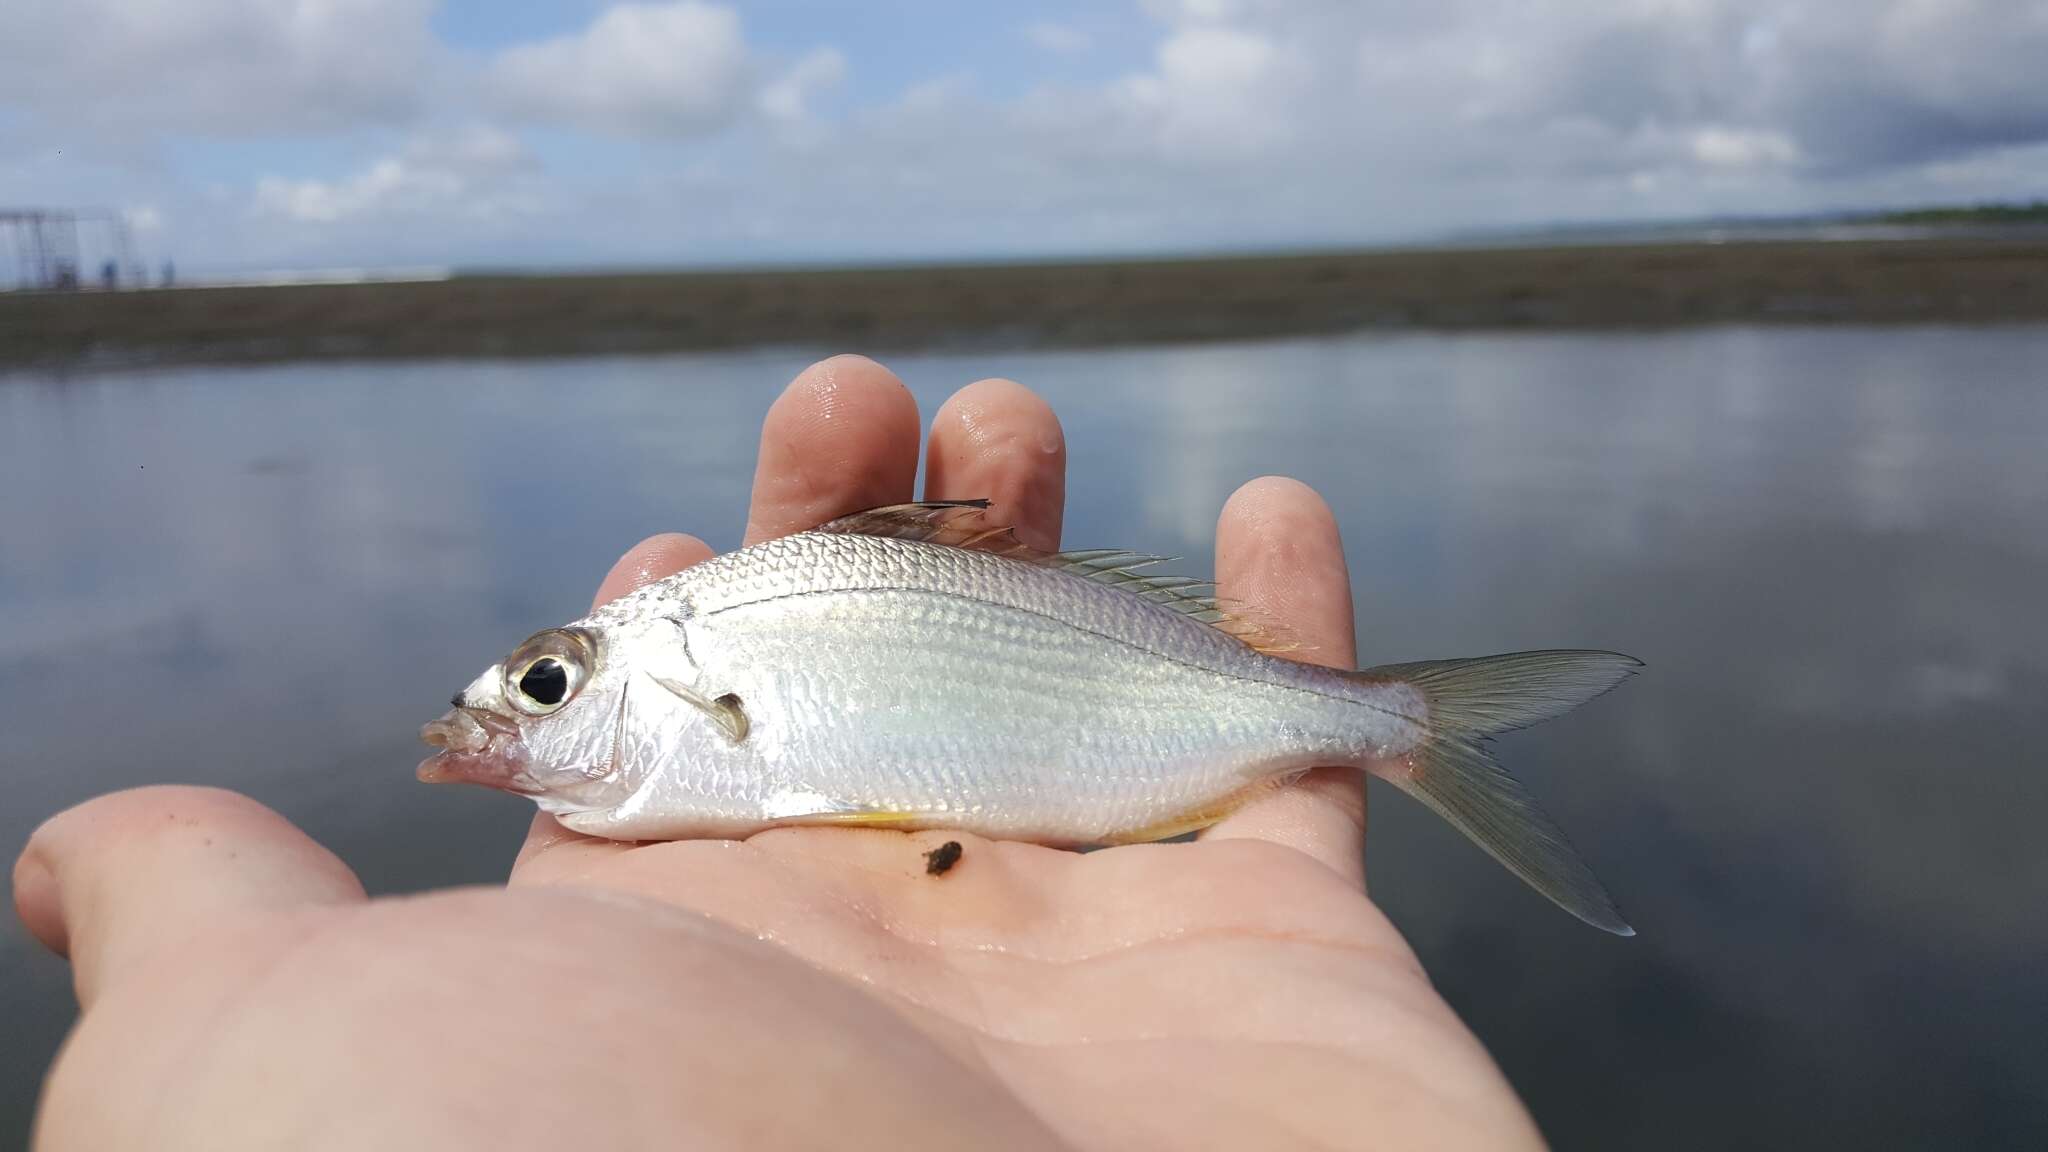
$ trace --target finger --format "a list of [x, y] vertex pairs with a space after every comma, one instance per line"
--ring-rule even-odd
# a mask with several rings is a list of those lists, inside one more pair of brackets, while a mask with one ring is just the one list
[[[1302, 660], [1348, 669], [1354, 665], [1354, 637], [1349, 578], [1337, 525], [1328, 507], [1310, 487], [1288, 478], [1268, 477], [1245, 484], [1227, 502], [1219, 521], [1216, 564], [1219, 596], [1241, 603], [1251, 616], [1280, 623], [1303, 643]], [[1365, 812], [1363, 773], [1351, 768], [1315, 769], [1295, 783], [1259, 798], [1203, 833], [1206, 839], [1255, 838], [1290, 846], [1323, 862], [1345, 877], [1362, 885]]]
[[972, 384], [951, 396], [934, 418], [927, 456], [926, 497], [935, 500], [988, 498], [993, 503], [987, 515], [991, 522], [1010, 525], [1024, 544], [1048, 551], [1058, 549], [1063, 514], [1066, 454], [1062, 429], [1049, 404], [1028, 389], [1007, 379], [987, 379]]
[[648, 538], [625, 553], [605, 577], [595, 598], [593, 607], [599, 606], [710, 558], [714, 551], [697, 537], [676, 533], [669, 533]]
[[507, 879], [510, 886], [555, 882], [579, 875], [606, 858], [631, 850], [636, 844], [583, 835], [564, 827], [550, 813], [538, 812], [534, 816]]
[[807, 529], [849, 512], [911, 500], [921, 431], [915, 400], [897, 377], [879, 364], [860, 356], [840, 356], [819, 362], [802, 372], [773, 404], [764, 423], [745, 541], [750, 544]]
[[80, 1005], [87, 1008], [104, 988], [142, 965], [155, 950], [243, 920], [311, 905], [351, 903], [366, 898], [358, 879], [337, 857], [271, 810], [240, 794], [207, 788], [164, 786], [123, 791], [94, 799], [51, 818], [35, 832], [13, 871], [16, 908], [27, 928], [49, 948], [70, 958]]

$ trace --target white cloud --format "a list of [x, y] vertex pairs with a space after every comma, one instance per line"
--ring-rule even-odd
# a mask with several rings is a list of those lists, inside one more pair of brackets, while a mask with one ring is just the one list
[[0, 106], [15, 104], [50, 122], [87, 124], [104, 133], [171, 131], [211, 135], [327, 132], [365, 124], [399, 122], [416, 113], [425, 98], [439, 52], [427, 24], [434, 0], [23, 0], [0, 4]]
[[[2048, 184], [2047, 4], [2034, 0], [1256, 0], [1144, 0], [1143, 41], [1111, 43], [1112, 23], [1031, 27], [996, 14], [1019, 51], [1001, 75], [903, 76], [896, 96], [853, 106], [844, 78], [864, 61], [830, 48], [778, 57], [751, 43], [733, 7], [698, 0], [605, 7], [578, 31], [456, 66], [425, 30], [429, 0], [0, 0], [0, 106], [0, 168], [11, 196], [158, 205], [163, 243], [274, 263], [319, 249], [351, 262], [695, 260], [1087, 252], [1380, 241], [1468, 229], [1604, 219], [1786, 211], [2036, 195]], [[207, 196], [170, 167], [79, 159], [104, 133], [78, 131], [81, 118], [135, 131], [308, 133], [392, 121], [416, 135], [384, 156]], [[473, 121], [568, 127], [537, 142], [573, 149], [578, 161], [542, 171], [503, 133], [419, 134], [417, 125]], [[1055, 54], [1087, 43], [1093, 62], [1141, 61], [1087, 82], [1030, 79], [1083, 72], [1026, 49], [1027, 41]], [[573, 138], [575, 134], [701, 141], [688, 149], [639, 149]], [[361, 149], [361, 133], [330, 147]]]
[[810, 103], [816, 95], [839, 84], [844, 78], [847, 66], [843, 55], [835, 49], [825, 48], [809, 53], [761, 88], [757, 101], [760, 110], [771, 118], [784, 121], [801, 120], [810, 114]]
[[[2001, 163], [1843, 161], [1833, 133], [1808, 130], [1815, 92], [1842, 91], [1861, 67], [1804, 55], [1810, 34], [1762, 22], [1763, 0], [1450, 1], [1425, 7], [1392, 0], [1157, 0], [1147, 6], [1161, 24], [1147, 65], [1094, 85], [1042, 85], [1015, 99], [989, 100], [971, 74], [921, 81], [889, 103], [818, 123], [818, 131], [772, 139], [687, 180], [654, 175], [607, 198], [604, 258], [928, 257], [967, 254], [1110, 253], [1207, 247], [1373, 242], [1470, 228], [1762, 211], [1801, 211], [2019, 192], [2048, 172], [2048, 148], [2014, 151]], [[1808, 0], [1835, 7], [1834, 26], [1853, 30], [1859, 17], [1848, 0]], [[1787, 88], [1788, 52], [1808, 61], [1801, 88]], [[2030, 24], [2006, 11], [2004, 36], [2027, 41]], [[2009, 106], [1998, 98], [1949, 96], [1951, 106]], [[1967, 3], [1955, 11], [1982, 21], [1990, 10]]]
[[[1451, 0], [1426, 7], [1390, 0], [1147, 0], [1161, 28], [1150, 65], [1094, 88], [1042, 87], [1013, 102], [973, 100], [971, 84], [952, 82], [936, 100], [920, 92], [843, 124], [835, 136], [764, 170], [846, 173], [818, 205], [790, 206], [780, 234], [788, 244], [831, 243], [845, 234], [927, 250], [1125, 250], [1133, 248], [1374, 241], [1461, 228], [1735, 212], [1822, 210], [1945, 196], [2033, 194], [2043, 151], [2019, 152], [2011, 162], [1962, 165], [1947, 156], [2015, 136], [2048, 142], [2048, 118], [2029, 119], [2048, 86], [2028, 83], [2030, 58], [2048, 58], [2048, 7], [1973, 0], [1810, 0], [1794, 9], [1760, 0]], [[1868, 99], [1867, 82], [1914, 42], [1927, 48], [1889, 101]], [[1863, 103], [1888, 124], [1859, 134], [1830, 123], [1831, 109]]]
[[1154, 70], [1126, 78], [1122, 92], [1156, 124], [1162, 143], [1173, 148], [1232, 155], [1264, 149], [1289, 135], [1288, 98], [1295, 93], [1280, 45], [1263, 32], [1202, 22], [1177, 30], [1160, 46]]
[[535, 163], [518, 139], [495, 129], [477, 127], [457, 132], [419, 135], [399, 152], [379, 159], [349, 178], [333, 181], [263, 178], [257, 184], [253, 204], [258, 214], [309, 225], [427, 216], [464, 218], [472, 222], [530, 213], [536, 205], [528, 183]]
[[[1581, 6], [1548, 0], [1514, 8], [1500, 78], [1518, 97], [1502, 122], [1580, 118], [1618, 134], [1652, 131], [1678, 136], [1709, 129], [1747, 137], [1764, 151], [1749, 150], [1745, 161], [1800, 162], [1821, 173], [1839, 175], [1916, 164], [1982, 149], [2048, 138], [2048, 86], [2039, 82], [2040, 60], [2048, 57], [2048, 6], [2031, 0], [1805, 0], [1797, 5], [1764, 0], [1614, 0]], [[1486, 9], [1468, 3], [1468, 13], [1450, 34], [1486, 38]], [[1717, 166], [1729, 157], [1729, 136], [1707, 145], [1695, 158]]]
[[1181, 24], [1218, 23], [1242, 15], [1256, 5], [1249, 0], [1141, 0], [1141, 6], [1156, 18], [1170, 23]]
[[1797, 162], [1800, 155], [1798, 146], [1781, 132], [1731, 129], [1715, 126], [1698, 129], [1692, 136], [1691, 151], [1694, 159], [1711, 168], [1749, 168], [1772, 164], [1781, 165]]
[[[624, 135], [694, 135], [722, 127], [741, 113], [756, 82], [756, 70], [743, 37], [739, 15], [729, 7], [687, 0], [669, 3], [620, 5], [607, 9], [583, 32], [509, 49], [492, 64], [490, 82], [501, 108], [512, 115], [571, 124], [595, 132]], [[801, 107], [801, 90], [781, 100]]]
[[1052, 22], [1039, 22], [1027, 26], [1024, 30], [1025, 37], [1036, 47], [1057, 55], [1072, 56], [1088, 52], [1093, 46], [1093, 39], [1086, 31], [1071, 25]]

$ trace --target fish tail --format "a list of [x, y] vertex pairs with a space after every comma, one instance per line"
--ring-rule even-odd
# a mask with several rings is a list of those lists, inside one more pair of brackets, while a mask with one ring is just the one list
[[1407, 755], [1374, 763], [1372, 771], [1432, 809], [1530, 885], [1581, 920], [1618, 935], [1634, 935], [1603, 886], [1524, 786], [1497, 764], [1484, 746], [1490, 736], [1553, 718], [1613, 688], [1643, 666], [1632, 657], [1604, 651], [1556, 650], [1384, 666], [1354, 674], [1363, 681], [1404, 683], [1420, 691], [1428, 705], [1428, 736]]

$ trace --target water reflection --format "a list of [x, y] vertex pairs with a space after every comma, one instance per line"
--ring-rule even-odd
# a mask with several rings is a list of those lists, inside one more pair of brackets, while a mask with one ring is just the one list
[[[1644, 935], [1612, 942], [1559, 915], [1399, 797], [1375, 797], [1373, 886], [1563, 1147], [1723, 1147], [1768, 1133], [1771, 1144], [2020, 1144], [2048, 1110], [2045, 860], [2037, 846], [2048, 691], [2047, 389], [2048, 330], [1733, 330], [1676, 334], [1386, 337], [1136, 350], [898, 358], [926, 413], [969, 378], [1008, 374], [1042, 390], [1067, 422], [1072, 466], [1069, 542], [1179, 551], [1204, 568], [1216, 507], [1246, 477], [1287, 471], [1330, 494], [1351, 550], [1365, 656], [1390, 660], [1562, 644], [1613, 646], [1649, 659], [1653, 673], [1583, 714], [1510, 740], [1505, 751], [1605, 875]], [[0, 838], [11, 850], [44, 813], [123, 783], [188, 779], [245, 788], [299, 820], [388, 891], [499, 875], [526, 817], [522, 801], [411, 786], [415, 728], [476, 665], [534, 627], [577, 613], [612, 557], [643, 534], [683, 527], [727, 548], [738, 540], [758, 418], [804, 355], [754, 354], [567, 362], [331, 365], [0, 380], [0, 715], [10, 787]], [[0, 1008], [9, 1022], [0, 1122], [18, 1129], [63, 1022], [62, 972], [8, 927]]]

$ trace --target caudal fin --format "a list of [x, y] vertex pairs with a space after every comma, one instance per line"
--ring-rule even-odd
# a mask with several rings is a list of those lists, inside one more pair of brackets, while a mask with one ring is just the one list
[[1609, 690], [1643, 666], [1639, 660], [1612, 652], [1560, 650], [1384, 666], [1357, 673], [1362, 680], [1405, 682], [1421, 691], [1428, 703], [1430, 735], [1425, 743], [1383, 774], [1392, 783], [1434, 810], [1521, 878], [1572, 914], [1599, 928], [1624, 936], [1634, 934], [1597, 878], [1526, 789], [1495, 762], [1485, 748], [1488, 736], [1550, 719]]

